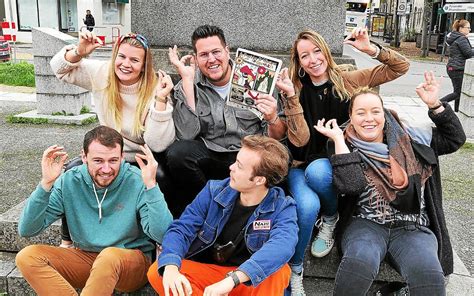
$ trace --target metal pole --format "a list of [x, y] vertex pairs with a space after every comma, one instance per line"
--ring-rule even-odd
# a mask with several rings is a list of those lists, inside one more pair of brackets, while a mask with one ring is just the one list
[[394, 45], [395, 47], [399, 47], [400, 46], [399, 41], [399, 19], [398, 10], [399, 0], [396, 1], [395, 18], [395, 34]]
[[[10, 18], [10, 22], [11, 30], [13, 30], [13, 12], [12, 7], [11, 0], [9, 0], [9, 6]], [[16, 41], [13, 41], [13, 62], [16, 63]], [[12, 40], [13, 38], [13, 33], [12, 35]]]

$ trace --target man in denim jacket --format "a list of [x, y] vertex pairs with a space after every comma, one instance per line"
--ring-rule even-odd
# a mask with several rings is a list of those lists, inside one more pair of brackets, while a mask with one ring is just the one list
[[296, 206], [292, 198], [286, 196], [281, 188], [272, 186], [282, 181], [287, 173], [289, 156], [285, 147], [276, 140], [263, 136], [252, 135], [244, 138], [235, 163], [230, 166], [230, 178], [221, 181], [211, 180], [188, 207], [179, 219], [174, 221], [165, 235], [163, 242], [163, 250], [158, 259], [149, 269], [148, 278], [155, 290], [161, 295], [222, 295], [282, 295], [289, 281], [290, 269], [286, 263], [291, 258], [297, 241]]

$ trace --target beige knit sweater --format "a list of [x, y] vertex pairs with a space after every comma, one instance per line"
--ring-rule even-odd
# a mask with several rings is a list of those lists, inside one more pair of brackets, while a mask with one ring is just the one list
[[154, 104], [154, 99], [150, 101], [149, 111], [145, 119], [145, 131], [138, 137], [132, 137], [132, 131], [134, 116], [139, 88], [139, 82], [131, 86], [120, 85], [120, 94], [123, 100], [122, 121], [122, 126], [117, 128], [111, 120], [106, 120], [104, 113], [105, 92], [104, 91], [107, 85], [107, 74], [110, 61], [103, 61], [88, 59], [85, 58], [76, 63], [71, 63], [65, 60], [65, 52], [72, 46], [66, 46], [53, 57], [50, 64], [54, 73], [61, 80], [79, 86], [92, 92], [94, 102], [98, 118], [101, 125], [112, 127], [120, 131], [124, 138], [124, 146], [125, 160], [131, 162], [135, 162], [134, 156], [137, 152], [141, 152], [139, 145], [147, 144], [153, 152], [159, 152], [164, 151], [175, 139], [175, 129], [172, 117], [173, 107], [169, 100], [165, 111], [155, 111]]

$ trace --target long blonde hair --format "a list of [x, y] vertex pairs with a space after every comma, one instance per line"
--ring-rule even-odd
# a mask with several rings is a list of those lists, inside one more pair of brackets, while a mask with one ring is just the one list
[[123, 101], [120, 95], [120, 81], [115, 73], [115, 61], [117, 57], [120, 45], [126, 43], [138, 48], [143, 48], [145, 51], [145, 60], [143, 72], [141, 73], [139, 81], [139, 87], [138, 100], [135, 111], [132, 132], [132, 136], [141, 138], [141, 135], [145, 130], [143, 118], [146, 114], [150, 102], [153, 98], [153, 93], [157, 83], [157, 78], [153, 66], [151, 51], [148, 46], [146, 49], [139, 41], [132, 37], [127, 37], [121, 38], [115, 43], [113, 50], [112, 57], [108, 73], [108, 83], [105, 89], [106, 100], [104, 102], [105, 117], [112, 120], [115, 129], [121, 132], [122, 122], [122, 115]]
[[309, 41], [319, 48], [324, 55], [328, 63], [327, 72], [330, 80], [333, 84], [333, 94], [338, 96], [342, 100], [346, 100], [350, 98], [350, 94], [345, 87], [341, 74], [342, 70], [340, 68], [335, 62], [330, 52], [329, 46], [321, 35], [312, 30], [305, 30], [300, 32], [293, 44], [290, 55], [289, 75], [297, 93], [301, 92], [302, 84], [298, 75], [301, 65], [299, 59], [297, 48], [299, 41], [303, 40], [307, 40]]

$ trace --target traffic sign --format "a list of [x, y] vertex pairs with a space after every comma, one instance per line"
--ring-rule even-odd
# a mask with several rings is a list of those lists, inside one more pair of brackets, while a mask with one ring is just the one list
[[474, 3], [455, 3], [451, 4], [445, 4], [443, 7], [444, 12], [448, 13], [465, 12], [474, 12]]

